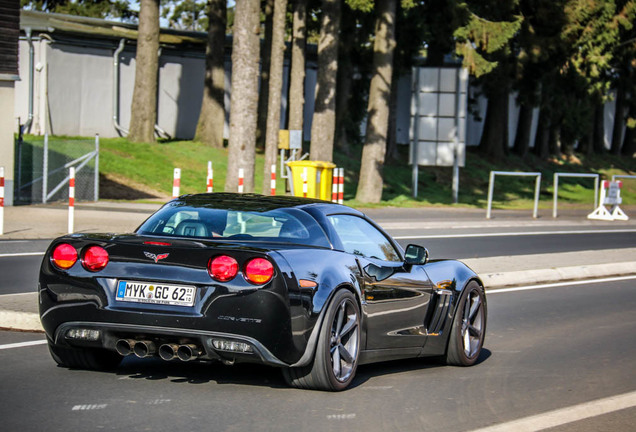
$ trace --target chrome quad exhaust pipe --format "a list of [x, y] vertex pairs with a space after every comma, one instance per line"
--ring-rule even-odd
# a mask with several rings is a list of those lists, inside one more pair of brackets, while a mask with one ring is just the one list
[[134, 353], [134, 348], [137, 342], [132, 339], [119, 339], [116, 343], [115, 347], [118, 354], [122, 356], [126, 356], [130, 355]]
[[145, 340], [140, 341], [136, 341], [136, 342], [133, 348], [133, 351], [136, 356], [140, 358], [145, 358], [153, 356], [156, 352], [156, 346], [154, 342]]
[[194, 344], [185, 344], [179, 346], [177, 352], [177, 356], [180, 360], [185, 361], [189, 361], [194, 360], [200, 356], [202, 352], [198, 346]]
[[172, 360], [177, 357], [177, 352], [179, 348], [179, 345], [175, 344], [164, 344], [159, 347], [159, 351], [158, 351], [160, 358], [166, 361], [168, 361]]

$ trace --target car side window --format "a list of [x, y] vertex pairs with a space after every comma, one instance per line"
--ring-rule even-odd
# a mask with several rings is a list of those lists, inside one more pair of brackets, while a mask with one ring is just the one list
[[395, 262], [401, 261], [400, 256], [387, 237], [370, 223], [359, 217], [351, 215], [332, 215], [327, 218], [333, 226], [341, 241], [346, 252], [366, 257]]

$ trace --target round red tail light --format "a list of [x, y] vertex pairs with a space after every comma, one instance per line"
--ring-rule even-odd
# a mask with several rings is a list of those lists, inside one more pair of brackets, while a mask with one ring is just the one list
[[209, 260], [208, 271], [210, 276], [214, 279], [220, 282], [226, 282], [231, 280], [238, 274], [238, 262], [232, 257], [225, 255], [221, 255]]
[[74, 265], [78, 258], [77, 250], [71, 245], [67, 243], [61, 243], [55, 247], [51, 255], [51, 261], [57, 268], [65, 270], [70, 268]]
[[266, 259], [262, 258], [254, 258], [247, 263], [245, 267], [245, 277], [247, 281], [253, 284], [261, 285], [267, 283], [272, 279], [274, 272], [274, 268], [271, 262]]
[[87, 270], [94, 272], [100, 271], [105, 268], [109, 261], [109, 255], [107, 251], [103, 248], [99, 246], [92, 246], [84, 251], [83, 256], [81, 261], [83, 267]]

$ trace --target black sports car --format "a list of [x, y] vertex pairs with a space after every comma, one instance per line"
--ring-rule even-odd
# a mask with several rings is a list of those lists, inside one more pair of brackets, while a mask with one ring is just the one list
[[457, 260], [429, 261], [427, 249], [410, 244], [405, 252], [394, 240], [364, 214], [349, 207], [316, 200], [246, 194], [217, 193], [182, 196], [167, 203], [131, 234], [71, 234], [52, 241], [41, 266], [39, 290], [40, 315], [53, 359], [63, 367], [112, 370], [127, 355], [187, 361], [257, 362], [281, 368], [288, 384], [301, 388], [343, 390], [352, 382], [358, 364], [410, 357], [443, 356], [450, 365], [474, 365], [482, 348], [486, 327], [487, 306], [483, 284], [474, 272]]

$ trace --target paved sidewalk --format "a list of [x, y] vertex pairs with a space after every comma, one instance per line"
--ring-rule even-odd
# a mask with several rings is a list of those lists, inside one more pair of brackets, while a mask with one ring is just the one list
[[[636, 275], [636, 244], [634, 248], [549, 254], [506, 256], [462, 260], [479, 274], [488, 289], [492, 289], [523, 284], [532, 284], [626, 275]], [[570, 210], [560, 212], [560, 217], [555, 220], [546, 212], [538, 219], [532, 219], [528, 211], [495, 211], [491, 220], [485, 219], [485, 211], [477, 209], [422, 208], [415, 209], [365, 209], [368, 215], [390, 231], [402, 228], [441, 229], [455, 230], [464, 228], [497, 229], [525, 226], [558, 229], [595, 226], [607, 226], [609, 222], [589, 221], [585, 217], [589, 210]], [[99, 202], [77, 205], [75, 213], [75, 232], [131, 232], [162, 204], [146, 204]], [[50, 239], [66, 233], [68, 209], [61, 205], [6, 207], [4, 233], [0, 241], [20, 239]], [[0, 327], [28, 331], [42, 331], [38, 315], [37, 293], [0, 295]], [[624, 222], [615, 222], [613, 226], [624, 229], [636, 229], [636, 219]], [[636, 207], [627, 207], [626, 214], [636, 215]], [[414, 215], [422, 221], [414, 223], [410, 220]]]

